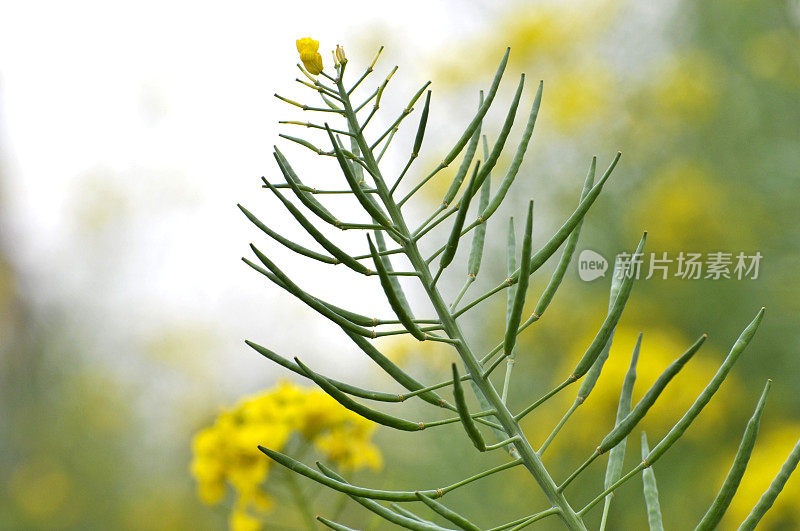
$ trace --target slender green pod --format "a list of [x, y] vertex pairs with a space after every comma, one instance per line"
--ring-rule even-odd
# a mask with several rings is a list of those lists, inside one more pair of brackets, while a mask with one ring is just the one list
[[415, 158], [418, 156], [423, 140], [426, 128], [429, 112], [431, 96], [431, 91], [428, 89], [425, 102], [420, 118], [420, 120], [414, 143], [412, 150], [412, 157]]
[[400, 505], [394, 502], [389, 504], [391, 509], [395, 512], [416, 520], [422, 522], [431, 523], [431, 522], [420, 517], [414, 513], [404, 508]]
[[424, 429], [424, 424], [420, 422], [414, 422], [387, 414], [368, 407], [352, 399], [340, 390], [325, 377], [313, 371], [306, 366], [295, 356], [294, 361], [305, 374], [308, 378], [312, 380], [328, 394], [343, 406], [348, 409], [367, 419], [382, 425], [394, 428], [403, 431], [416, 431]]
[[358, 531], [353, 528], [348, 527], [330, 520], [318, 515], [316, 519], [327, 527], [336, 531]]
[[[618, 424], [630, 413], [633, 389], [637, 375], [636, 371], [642, 340], [642, 333], [639, 333], [632, 354], [629, 368], [624, 378], [616, 416], [616, 424]], [[626, 450], [626, 438], [624, 438], [610, 450], [604, 481], [604, 490], [608, 488], [620, 479]], [[604, 530], [608, 513], [613, 494], [608, 494], [604, 501], [604, 509], [600, 529]]]
[[[534, 310], [534, 314], [541, 317], [553, 298], [564, 277], [577, 245], [583, 222], [582, 218], [570, 233], [558, 264], [551, 277]], [[594, 181], [596, 169], [596, 157], [592, 157], [592, 161], [581, 192], [579, 203], [583, 201], [591, 189]]]
[[[463, 158], [449, 187], [442, 200], [442, 206], [447, 207], [455, 198], [466, 176], [475, 154], [481, 134], [481, 126], [479, 124], [470, 140]], [[481, 94], [481, 105], [483, 101], [482, 94]]]
[[763, 390], [753, 414], [747, 424], [733, 463], [717, 495], [707, 511], [695, 529], [697, 531], [710, 531], [716, 528], [730, 504], [737, 490], [745, 471], [752, 452], [759, 429], [760, 420], [770, 388], [772, 380], [768, 380]]
[[[467, 270], [469, 276], [473, 278], [477, 277], [481, 264], [484, 248], [486, 229], [486, 223], [482, 223], [474, 230]], [[478, 210], [482, 211], [488, 203], [491, 192], [491, 174], [488, 174], [481, 187]], [[486, 138], [487, 137], [483, 136], [483, 149], [484, 157], [487, 157], [488, 148]]]
[[481, 531], [479, 527], [461, 515], [437, 501], [429, 497], [422, 493], [417, 492], [417, 495], [420, 500], [438, 514], [453, 523], [461, 529], [468, 531]]
[[525, 74], [521, 74], [518, 86], [497, 139], [494, 144], [491, 153], [486, 157], [484, 166], [477, 178], [477, 186], [481, 186], [483, 182], [496, 164], [501, 154], [514, 122], [524, 86], [525, 78]]
[[408, 315], [413, 319], [414, 314], [406, 298], [398, 277], [392, 274], [394, 270], [390, 257], [384, 254], [387, 250], [386, 243], [382, 231], [378, 230], [374, 230], [373, 235], [375, 239], [375, 244], [384, 267], [394, 288], [394, 291], [398, 298], [400, 304]]
[[458, 210], [445, 250], [440, 259], [439, 267], [440, 271], [447, 267], [452, 261], [455, 255], [461, 237], [461, 233], [466, 217], [472, 197], [477, 191], [475, 187], [476, 181], [476, 177], [480, 168], [481, 162], [477, 161], [472, 175], [465, 191], [459, 203]]
[[[435, 531], [445, 529], [430, 522], [424, 521], [401, 514], [391, 510], [370, 499], [351, 495], [350, 497], [355, 501], [374, 513], [393, 523], [405, 528], [420, 531]], [[317, 466], [323, 474], [334, 480], [347, 484], [348, 483], [345, 478], [320, 462], [316, 462]]]
[[[506, 242], [506, 267], [507, 275], [511, 275], [517, 268], [516, 257], [516, 239], [514, 221], [513, 215], [509, 219]], [[510, 322], [517, 291], [517, 284], [515, 283], [507, 289], [506, 312], [506, 328], [508, 331], [508, 323]], [[516, 353], [516, 346], [515, 344], [510, 353], [505, 354], [514, 360]], [[504, 334], [503, 346], [505, 347], [506, 343], [506, 338]]]
[[402, 324], [411, 335], [420, 341], [424, 341], [426, 337], [425, 333], [413, 322], [413, 317], [407, 313], [400, 301], [400, 297], [386, 270], [383, 261], [373, 243], [369, 235], [367, 235], [368, 243], [382, 287], [393, 310]]
[[483, 438], [468, 410], [464, 392], [456, 365], [452, 363], [453, 381], [453, 392], [458, 413], [465, 431], [475, 447], [482, 452], [486, 450], [486, 446]]
[[[585, 375], [600, 354], [607, 343], [613, 330], [617, 324], [631, 292], [635, 276], [632, 271], [628, 271], [625, 278], [622, 282], [618, 296], [615, 298], [613, 307], [607, 316], [596, 336], [571, 374], [570, 379], [574, 381]], [[636, 257], [641, 257], [647, 234], [646, 231], [640, 241], [633, 256]]]
[[342, 263], [351, 269], [359, 273], [367, 275], [372, 273], [369, 269], [339, 248], [324, 236], [307, 218], [270, 183], [266, 180], [264, 181], [271, 190], [279, 199], [300, 224], [321, 246]]
[[[530, 273], [534, 273], [556, 251], [572, 232], [577, 225], [582, 221], [589, 209], [597, 198], [606, 182], [610, 177], [621, 155], [619, 151], [602, 177], [581, 202], [576, 209], [555, 234], [531, 259]], [[518, 272], [511, 276], [512, 281], [516, 280], [518, 276]]]
[[273, 154], [284, 177], [287, 183], [298, 198], [307, 208], [313, 212], [324, 221], [332, 225], [337, 226], [340, 224], [339, 220], [318, 201], [313, 195], [300, 189], [302, 182], [292, 168], [285, 156], [282, 154], [277, 146], [273, 146], [274, 150]]
[[[328, 381], [342, 392], [361, 398], [384, 402], [399, 402], [404, 399], [401, 395], [368, 390], [342, 382], [327, 377]], [[307, 377], [306, 373], [296, 364], [267, 348], [250, 341], [246, 339], [245, 343], [257, 352], [277, 364], [303, 377]]]
[[352, 171], [343, 154], [343, 150], [339, 142], [334, 136], [327, 124], [326, 125], [327, 131], [341, 169], [349, 186], [353, 192], [357, 200], [368, 214], [378, 223], [383, 226], [391, 226], [391, 222], [387, 216], [380, 208], [373, 198], [363, 191], [361, 185]]
[[516, 344], [517, 334], [526, 297], [529, 279], [528, 269], [530, 265], [529, 259], [531, 254], [532, 240], [533, 200], [529, 201], [524, 237], [521, 252], [521, 269], [520, 278], [510, 314], [507, 321], [504, 348], [504, 352], [506, 356], [510, 356], [513, 349]]
[[458, 155], [477, 129], [479, 128], [486, 113], [491, 105], [496, 94], [503, 74], [507, 64], [510, 51], [508, 47], [505, 53], [498, 68], [492, 83], [486, 96], [475, 115], [455, 145], [445, 157], [442, 162], [432, 174], [438, 173], [438, 171], [448, 166]]
[[648, 465], [652, 465], [681, 436], [717, 391], [735, 363], [752, 339], [763, 317], [765, 310], [763, 306], [751, 323], [746, 327], [733, 346], [730, 352], [712, 379], [684, 415], [650, 453], [645, 461]]
[[[344, 331], [365, 354], [371, 359], [385, 372], [399, 384], [408, 390], [414, 392], [427, 387], [409, 375], [383, 354], [376, 348], [364, 337], [344, 329]], [[429, 403], [441, 407], [446, 407], [450, 404], [434, 391], [427, 391], [419, 394], [420, 398]]]
[[333, 264], [337, 264], [340, 262], [335, 258], [313, 251], [290, 240], [273, 231], [262, 222], [254, 215], [241, 205], [237, 203], [237, 207], [244, 213], [247, 218], [263, 232], [275, 240], [291, 250], [297, 253], [319, 261], [324, 263]]
[[[647, 509], [648, 521], [650, 531], [663, 531], [663, 526], [657, 485], [655, 475], [652, 467], [647, 467], [642, 471], [644, 495]], [[641, 442], [642, 446], [642, 459], [646, 459], [646, 457], [649, 453], [649, 449], [646, 434], [642, 432]]]
[[800, 461], [800, 441], [799, 439], [792, 451], [783, 464], [780, 470], [767, 489], [762, 495], [748, 516], [742, 523], [738, 529], [740, 531], [750, 531], [755, 529], [760, 520], [773, 504], [782, 490], [790, 476], [797, 466]]
[[[401, 502], [406, 501], [418, 501], [415, 491], [392, 491], [366, 488], [353, 485], [332, 479], [285, 454], [258, 445], [258, 449], [279, 464], [310, 479], [343, 493], [373, 499]], [[441, 497], [440, 489], [421, 491], [432, 497]]]
[[487, 220], [498, 208], [504, 199], [510, 187], [514, 181], [517, 175], [530, 141], [538, 114], [542, 95], [543, 83], [540, 82], [534, 101], [531, 108], [526, 126], [516, 152], [508, 169], [504, 178], [500, 183], [497, 191], [490, 201], [486, 208], [481, 212], [480, 217], [483, 220]]
[[704, 333], [696, 342], [666, 368], [629, 414], [604, 438], [597, 449], [598, 453], [603, 453], [614, 447], [620, 441], [628, 435], [647, 413], [670, 381], [698, 351], [707, 338]]

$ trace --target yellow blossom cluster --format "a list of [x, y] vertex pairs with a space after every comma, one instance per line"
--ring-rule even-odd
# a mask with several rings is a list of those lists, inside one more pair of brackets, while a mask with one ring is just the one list
[[[253, 509], [260, 512], [269, 511], [273, 501], [262, 489], [272, 462], [257, 449], [258, 445], [281, 451], [294, 436], [302, 446], [310, 444], [326, 458], [345, 471], [364, 468], [379, 469], [383, 463], [379, 449], [370, 441], [376, 425], [341, 406], [332, 398], [320, 390], [306, 388], [285, 381], [262, 393], [242, 399], [233, 409], [223, 411], [212, 425], [198, 432], [193, 441], [193, 457], [191, 471], [198, 484], [198, 493], [204, 503], [211, 505], [221, 502], [228, 485], [234, 490], [236, 497], [230, 526], [235, 529], [254, 528], [255, 520], [248, 512]], [[249, 521], [252, 525], [239, 525]]]

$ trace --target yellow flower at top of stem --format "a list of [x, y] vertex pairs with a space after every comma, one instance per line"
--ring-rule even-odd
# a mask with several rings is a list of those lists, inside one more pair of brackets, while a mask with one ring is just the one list
[[319, 47], [319, 42], [313, 39], [307, 37], [296, 40], [296, 45], [302, 62], [309, 73], [313, 75], [319, 75], [323, 69], [322, 56], [318, 53]]

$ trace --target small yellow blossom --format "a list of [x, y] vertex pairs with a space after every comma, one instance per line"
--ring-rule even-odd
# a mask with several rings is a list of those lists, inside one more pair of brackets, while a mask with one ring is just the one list
[[318, 53], [319, 47], [319, 42], [307, 37], [296, 41], [296, 45], [302, 62], [310, 74], [317, 75], [321, 73], [323, 69], [322, 56]]
[[247, 531], [259, 529], [258, 520], [251, 511], [263, 513], [273, 508], [272, 499], [261, 489], [268, 478], [271, 460], [258, 451], [257, 446], [261, 445], [279, 451], [284, 450], [293, 435], [299, 438], [301, 443], [309, 443], [323, 456], [344, 470], [370, 469], [377, 470], [383, 465], [380, 450], [370, 441], [377, 425], [344, 408], [321, 390], [304, 388], [288, 382], [281, 382], [275, 387], [260, 394], [243, 399], [232, 409], [221, 413], [213, 425], [200, 430], [194, 437], [191, 472], [197, 482], [199, 498], [205, 503], [211, 505], [221, 502], [229, 485], [236, 494], [234, 510], [230, 518], [231, 529]]
[[335, 57], [337, 61], [341, 64], [343, 64], [347, 62], [347, 60], [343, 47], [337, 44], [335, 51]]

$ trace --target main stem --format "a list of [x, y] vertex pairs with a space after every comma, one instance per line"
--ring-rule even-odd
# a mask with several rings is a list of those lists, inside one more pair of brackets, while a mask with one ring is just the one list
[[454, 316], [434, 284], [430, 270], [407, 226], [399, 208], [390, 195], [369, 145], [363, 135], [350, 101], [341, 79], [344, 68], [342, 67], [336, 84], [343, 102], [345, 115], [352, 130], [357, 132], [356, 139], [365, 161], [375, 179], [377, 191], [383, 202], [397, 230], [405, 240], [402, 245], [406, 255], [417, 272], [447, 335], [458, 342], [454, 345], [463, 361], [466, 369], [481, 392], [495, 411], [495, 415], [503, 428], [510, 437], [517, 437], [515, 445], [525, 466], [533, 476], [554, 508], [559, 509], [559, 515], [570, 530], [586, 531], [586, 527], [580, 517], [572, 508], [551, 477], [522, 431], [518, 423], [488, 378], [483, 377], [481, 365], [469, 346]]

